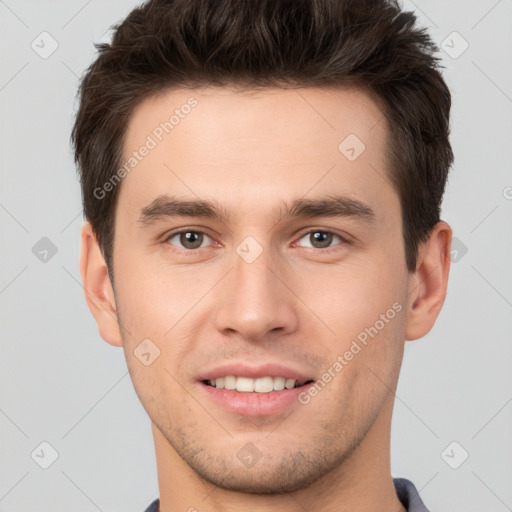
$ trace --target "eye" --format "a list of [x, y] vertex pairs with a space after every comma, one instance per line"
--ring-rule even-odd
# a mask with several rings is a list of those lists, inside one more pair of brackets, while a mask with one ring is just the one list
[[[196, 230], [184, 230], [170, 234], [165, 240], [165, 242], [177, 247], [186, 251], [191, 251], [202, 248], [208, 245], [208, 240], [213, 241], [206, 233]], [[333, 248], [332, 244], [335, 239], [339, 240], [338, 244], [343, 243], [348, 244], [349, 242], [341, 236], [328, 230], [322, 230], [316, 229], [303, 234], [299, 241], [305, 239], [310, 243], [308, 244], [297, 244], [317, 250], [327, 250]]]
[[211, 239], [206, 234], [200, 231], [190, 230], [182, 230], [184, 231], [177, 232], [170, 235], [164, 240], [173, 245], [177, 245], [171, 241], [176, 238], [178, 243], [182, 245], [177, 248], [188, 250], [192, 250], [201, 248], [205, 239]]
[[322, 230], [312, 230], [306, 233], [304, 233], [300, 240], [306, 238], [310, 243], [310, 245], [305, 245], [306, 247], [310, 247], [314, 249], [328, 249], [332, 248], [331, 244], [333, 239], [337, 238], [342, 242], [348, 243], [345, 239], [338, 235], [330, 231]]

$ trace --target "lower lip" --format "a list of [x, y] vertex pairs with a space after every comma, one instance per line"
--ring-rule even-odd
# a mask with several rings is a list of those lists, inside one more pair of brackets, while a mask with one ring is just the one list
[[269, 392], [270, 393], [240, 392], [233, 390], [219, 389], [201, 382], [200, 385], [211, 399], [225, 409], [236, 414], [248, 416], [267, 416], [275, 414], [282, 411], [294, 403], [298, 403], [298, 397], [300, 393], [307, 389], [309, 385], [305, 385], [295, 388]]

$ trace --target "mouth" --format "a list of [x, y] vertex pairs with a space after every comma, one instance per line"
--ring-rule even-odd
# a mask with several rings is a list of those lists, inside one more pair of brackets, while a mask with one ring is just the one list
[[[217, 373], [217, 376], [213, 375], [199, 380], [200, 388], [212, 404], [228, 412], [237, 416], [267, 417], [281, 414], [287, 411], [291, 407], [296, 407], [302, 403], [299, 399], [301, 394], [305, 392], [309, 385], [315, 382], [314, 379], [309, 379], [297, 373], [292, 378], [293, 372], [287, 371], [288, 375], [271, 375], [254, 371], [252, 377], [242, 375]], [[245, 371], [246, 375], [252, 371]]]
[[269, 416], [282, 414], [292, 407], [296, 407], [300, 405], [299, 397], [315, 379], [309, 371], [305, 372], [277, 362], [266, 362], [256, 366], [245, 361], [232, 361], [215, 368], [207, 369], [196, 377], [200, 391], [212, 405], [237, 416]]
[[240, 393], [258, 393], [263, 394], [299, 388], [314, 382], [314, 379], [301, 380], [279, 376], [266, 376], [257, 378], [253, 378], [241, 376], [227, 375], [226, 376], [202, 380], [202, 383], [213, 388], [239, 392]]

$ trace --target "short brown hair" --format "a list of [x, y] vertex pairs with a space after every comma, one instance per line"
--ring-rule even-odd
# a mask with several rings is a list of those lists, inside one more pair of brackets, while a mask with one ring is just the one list
[[424, 29], [416, 28], [416, 16], [411, 12], [403, 12], [396, 0], [150, 0], [132, 11], [115, 29], [111, 44], [96, 44], [99, 55], [85, 73], [79, 89], [80, 103], [71, 137], [81, 181], [84, 215], [91, 223], [106, 261], [111, 277], [115, 210], [119, 187], [115, 187], [101, 200], [93, 192], [117, 172], [122, 160], [125, 133], [131, 115], [137, 105], [150, 96], [176, 87], [235, 86], [248, 88], [279, 87], [283, 88], [352, 85], [365, 88], [379, 100], [390, 128], [390, 167], [388, 173], [401, 202], [406, 265], [410, 273], [415, 270], [419, 244], [427, 239], [432, 228], [440, 219], [441, 202], [453, 156], [449, 140], [450, 92], [439, 71], [438, 49]]

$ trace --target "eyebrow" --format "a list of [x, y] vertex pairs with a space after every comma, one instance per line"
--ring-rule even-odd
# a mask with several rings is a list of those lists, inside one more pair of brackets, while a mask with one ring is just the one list
[[[316, 199], [305, 199], [301, 198], [294, 201], [289, 205], [285, 204], [277, 209], [279, 219], [286, 218], [295, 218], [308, 219], [326, 217], [335, 217], [353, 218], [370, 224], [376, 220], [376, 215], [372, 208], [359, 200], [337, 195], [329, 195]], [[147, 227], [165, 218], [180, 217], [195, 217], [218, 220], [224, 223], [229, 221], [230, 215], [228, 211], [217, 203], [199, 199], [187, 200], [164, 194], [157, 197], [149, 204], [140, 210], [137, 224], [142, 227]]]

